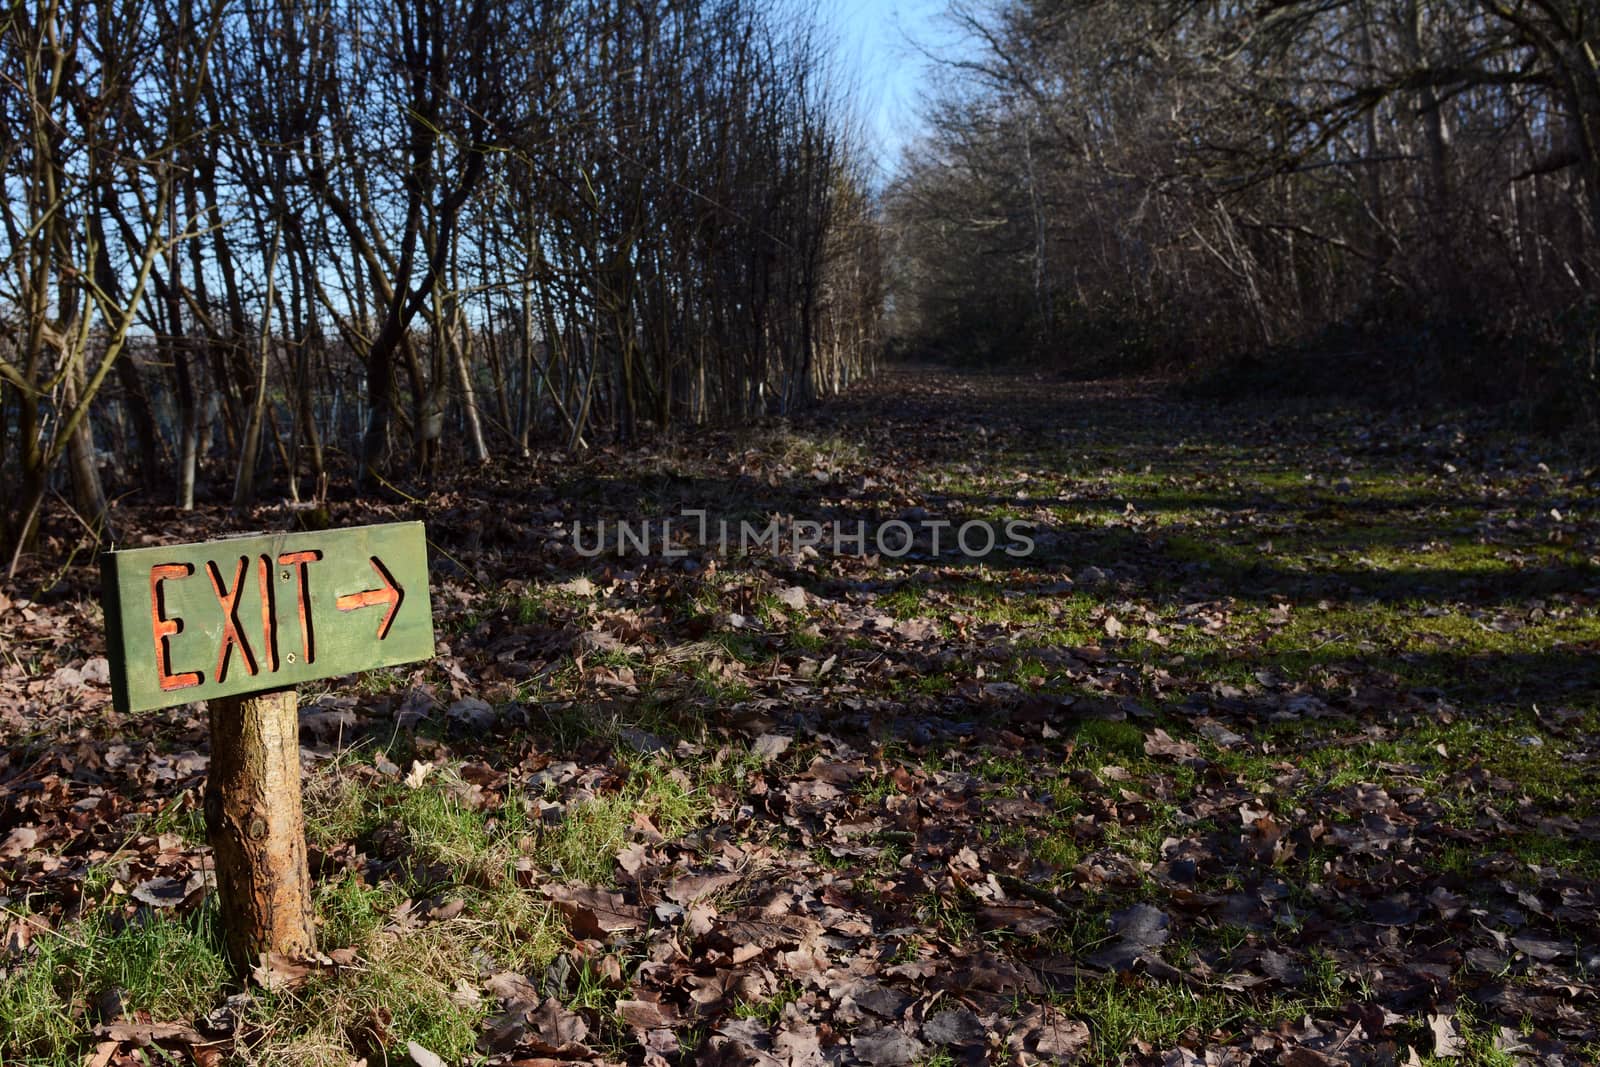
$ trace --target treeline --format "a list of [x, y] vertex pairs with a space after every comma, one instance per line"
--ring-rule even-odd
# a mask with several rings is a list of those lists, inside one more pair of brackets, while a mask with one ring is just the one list
[[9, 490], [0, 539], [12, 558], [36, 533], [42, 507], [56, 494], [96, 528], [106, 522], [106, 493], [128, 490], [191, 507], [199, 491], [247, 505], [270, 477], [298, 500], [313, 497], [343, 470], [371, 489], [457, 453], [479, 461], [547, 442], [564, 447], [790, 408], [864, 373], [874, 356], [883, 291], [877, 230], [851, 122], [812, 28], [780, 20], [757, 0], [11, 0], [0, 35], [0, 157], [6, 196], [0, 278], [0, 474]]
[[951, 86], [930, 114], [932, 133], [909, 160], [888, 204], [897, 244], [896, 307], [900, 330], [924, 348], [953, 355], [1043, 355], [1064, 363], [1143, 364], [1305, 348], [1385, 348], [1447, 367], [1454, 351], [1489, 341], [1493, 387], [1503, 395], [1525, 374], [1539, 374], [1595, 399], [1597, 223], [1600, 209], [1600, 14], [1588, 0], [1072, 0], [1000, 0], [982, 9], [957, 5], [952, 15], [966, 45], [950, 57]]

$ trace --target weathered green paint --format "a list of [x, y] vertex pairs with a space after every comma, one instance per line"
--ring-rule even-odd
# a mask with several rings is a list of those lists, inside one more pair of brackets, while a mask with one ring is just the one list
[[118, 710], [129, 712], [290, 686], [317, 679], [430, 658], [434, 652], [425, 534], [420, 521], [307, 533], [284, 533], [107, 553], [102, 560], [103, 596], [114, 697]]

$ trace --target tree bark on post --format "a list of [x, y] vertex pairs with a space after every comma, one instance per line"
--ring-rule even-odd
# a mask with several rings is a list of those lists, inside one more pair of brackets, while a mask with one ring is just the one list
[[211, 759], [205, 798], [205, 814], [209, 841], [213, 849], [222, 922], [229, 958], [241, 973], [269, 952], [301, 959], [315, 954], [316, 946], [302, 808], [296, 689], [289, 688], [210, 700]]

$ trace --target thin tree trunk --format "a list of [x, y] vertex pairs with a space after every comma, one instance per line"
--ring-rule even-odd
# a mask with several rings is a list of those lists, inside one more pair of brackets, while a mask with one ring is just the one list
[[177, 402], [179, 417], [180, 449], [178, 479], [178, 507], [182, 510], [192, 510], [195, 502], [195, 486], [200, 446], [201, 406], [194, 387], [192, 366], [189, 354], [184, 347], [175, 349], [175, 371], [177, 379]]
[[[106, 500], [95, 457], [91, 419], [85, 417], [76, 426], [68, 443], [68, 461], [75, 506], [82, 518], [96, 531], [107, 531], [109, 520]], [[82, 364], [78, 364], [68, 375], [65, 394], [66, 406], [69, 410], [77, 406], [84, 385]]]
[[160, 461], [161, 442], [155, 419], [154, 411], [144, 376], [130, 354], [118, 361], [116, 370], [123, 394], [123, 400], [133, 425], [138, 455], [138, 470], [141, 483], [148, 488], [159, 484], [163, 480]]
[[23, 554], [31, 550], [39, 529], [39, 519], [48, 486], [41, 453], [36, 456], [31, 455], [35, 450], [30, 449], [30, 457], [23, 466], [20, 506], [8, 525], [7, 540], [11, 553], [7, 571], [8, 578], [14, 578]]
[[[1362, 169], [1368, 213], [1373, 223], [1371, 268], [1368, 276], [1369, 298], [1375, 300], [1380, 293], [1383, 273], [1392, 252], [1389, 240], [1388, 211], [1384, 198], [1382, 176], [1378, 161], [1380, 146], [1376, 107], [1368, 107], [1363, 120], [1367, 161]], [[1359, 13], [1360, 27], [1360, 52], [1365, 77], [1376, 77], [1376, 63], [1373, 36], [1373, 17], [1370, 0], [1364, 0]]]
[[[531, 283], [522, 290], [520, 327], [521, 389], [519, 397], [519, 422], [517, 436], [519, 453], [524, 459], [530, 455], [530, 440], [536, 411], [533, 378], [534, 359], [533, 348], [533, 316]], [[551, 391], [554, 396], [555, 391], [552, 385]]]
[[267, 394], [272, 309], [275, 296], [274, 282], [281, 235], [279, 228], [275, 227], [274, 237], [266, 265], [266, 292], [260, 340], [259, 367], [254, 389], [253, 402], [241, 443], [232, 502], [233, 508], [237, 510], [245, 508], [254, 501], [256, 469], [258, 462]]
[[[1464, 295], [1451, 221], [1452, 192], [1450, 188], [1448, 160], [1448, 135], [1443, 110], [1443, 102], [1434, 86], [1425, 83], [1417, 93], [1419, 117], [1422, 121], [1427, 164], [1426, 180], [1427, 198], [1424, 207], [1433, 259], [1432, 268], [1438, 275], [1443, 290], [1440, 310], [1452, 319], [1464, 310]], [[1423, 43], [1423, 10], [1420, 0], [1411, 0], [1404, 25], [1409, 59], [1419, 69], [1426, 65]]]
[[446, 327], [446, 333], [453, 357], [455, 370], [461, 392], [463, 408], [475, 460], [481, 465], [489, 462], [491, 457], [484, 438], [467, 356], [467, 339], [463, 336], [467, 325], [458, 307], [451, 300]]

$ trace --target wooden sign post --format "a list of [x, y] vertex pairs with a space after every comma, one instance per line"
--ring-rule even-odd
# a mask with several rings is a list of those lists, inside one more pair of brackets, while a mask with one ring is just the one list
[[205, 699], [209, 707], [211, 751], [204, 814], [214, 857], [228, 955], [243, 969], [270, 952], [301, 958], [316, 952], [301, 798], [296, 686], [301, 682], [430, 658], [434, 647], [423, 524], [412, 522], [301, 534], [285, 533], [108, 553], [102, 560], [103, 597], [115, 706], [123, 714]]

